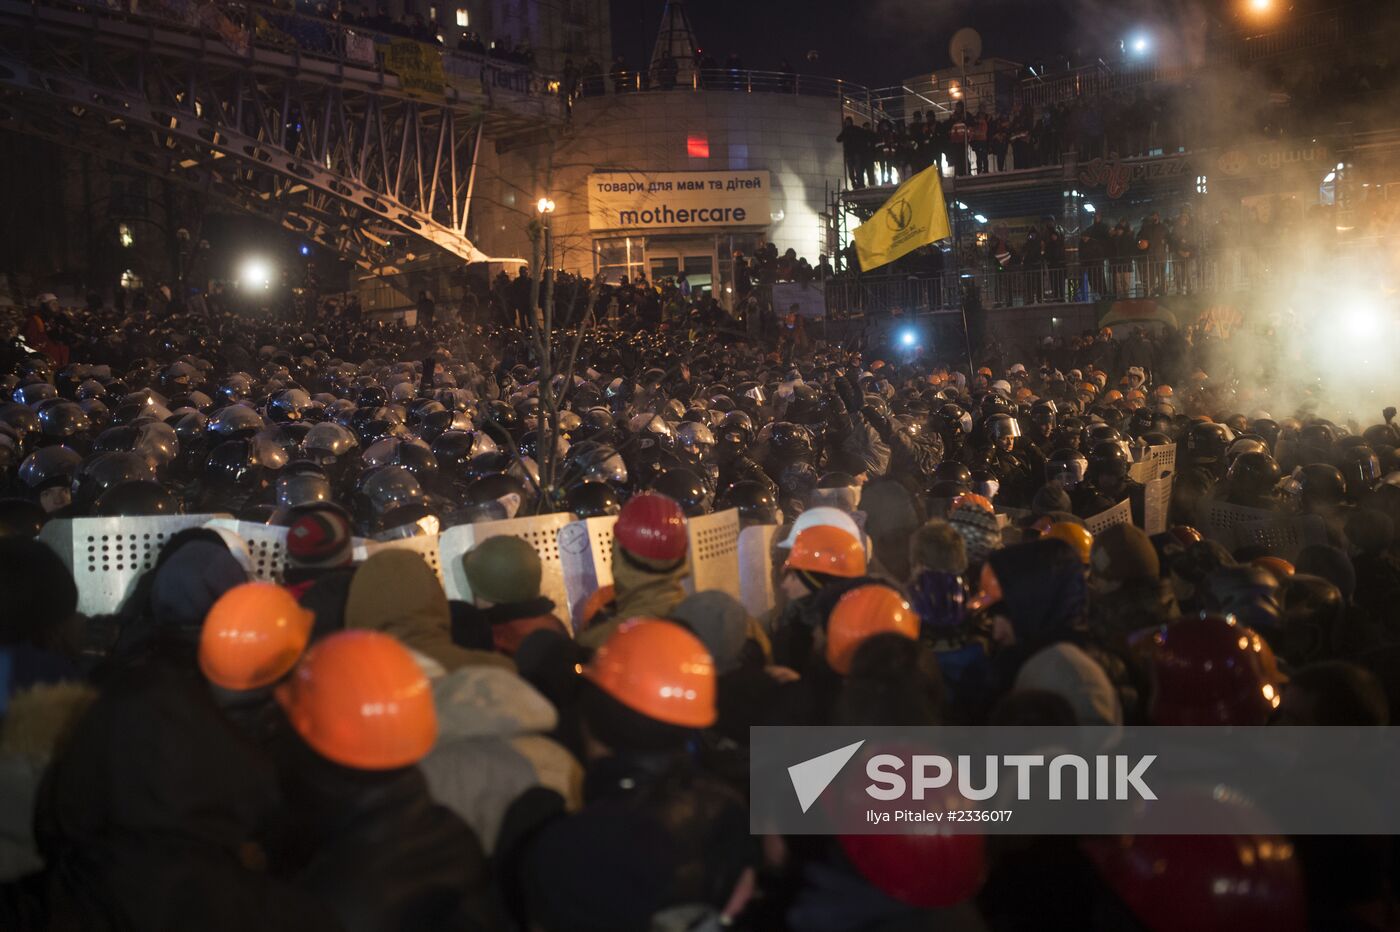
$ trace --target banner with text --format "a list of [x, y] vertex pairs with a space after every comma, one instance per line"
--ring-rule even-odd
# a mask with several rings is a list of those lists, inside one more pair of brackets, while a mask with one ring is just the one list
[[766, 225], [770, 222], [771, 183], [768, 171], [738, 172], [674, 172], [656, 173], [622, 172], [593, 173], [588, 180], [590, 230], [634, 230]]

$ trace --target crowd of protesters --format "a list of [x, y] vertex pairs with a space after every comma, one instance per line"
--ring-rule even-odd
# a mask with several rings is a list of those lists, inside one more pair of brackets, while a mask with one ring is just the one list
[[1186, 129], [1174, 115], [1181, 112], [1170, 89], [1140, 88], [1120, 95], [1078, 99], [1042, 107], [1017, 103], [1004, 110], [979, 104], [970, 110], [962, 99], [941, 110], [915, 110], [907, 121], [884, 119], [858, 124], [849, 116], [837, 140], [842, 143], [847, 175], [851, 188], [894, 184], [936, 164], [950, 167], [956, 176], [1060, 165], [1066, 152], [1075, 151], [1081, 161], [1104, 157], [1129, 157], [1185, 151]]
[[[647, 312], [584, 313], [576, 369], [542, 380], [534, 343], [515, 328], [432, 311], [415, 327], [346, 318], [326, 327], [220, 310], [67, 308], [43, 294], [0, 344], [0, 590], [0, 925], [6, 929], [593, 930], [711, 929], [1381, 929], [1396, 909], [1394, 840], [1270, 836], [1249, 801], [1225, 791], [1197, 803], [1254, 835], [1020, 838], [993, 845], [974, 835], [795, 837], [749, 834], [748, 728], [762, 724], [1385, 725], [1400, 702], [1400, 429], [1367, 398], [1329, 420], [1321, 397], [1287, 396], [1266, 373], [1232, 369], [1230, 339], [1202, 328], [1170, 343], [1104, 330], [1017, 360], [987, 346], [971, 370], [882, 348], [751, 331], [671, 283], [666, 294], [705, 326], [653, 326]], [[88, 515], [128, 518], [216, 512], [287, 528], [285, 575], [261, 583], [241, 538], [202, 527], [171, 535], [114, 614], [79, 614], [79, 577], [38, 537], [49, 522]], [[460, 560], [471, 598], [454, 602], [417, 552], [386, 548], [357, 563], [354, 536], [389, 540], [463, 524], [553, 512], [618, 518], [611, 537], [613, 584], [567, 606], [543, 596], [541, 558], [527, 541], [504, 534], [478, 543]], [[757, 619], [722, 591], [687, 592], [688, 519], [733, 507], [743, 526], [774, 525], [774, 610]], [[1318, 538], [1289, 553], [1214, 539], [1203, 509], [1217, 501], [1322, 529]], [[1174, 442], [1177, 462], [1166, 530], [1148, 534], [1137, 459]], [[1134, 519], [1090, 534], [1085, 521], [1126, 500]]]

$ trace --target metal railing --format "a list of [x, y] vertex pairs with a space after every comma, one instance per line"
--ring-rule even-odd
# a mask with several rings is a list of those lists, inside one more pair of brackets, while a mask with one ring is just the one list
[[896, 309], [908, 313], [959, 309], [965, 293], [974, 291], [983, 308], [1005, 308], [1239, 291], [1276, 278], [1268, 263], [1240, 250], [1210, 258], [1173, 258], [1088, 261], [1073, 265], [1038, 264], [1005, 268], [994, 262], [956, 272], [927, 275], [841, 275], [828, 280], [825, 289], [828, 313], [837, 315], [885, 313]]
[[726, 91], [742, 93], [759, 93], [836, 98], [865, 99], [870, 93], [867, 87], [838, 79], [792, 72], [718, 68], [701, 68], [687, 74], [672, 74], [655, 69], [648, 71], [620, 70], [602, 74], [582, 75], [573, 80], [573, 95], [587, 97], [614, 94], [682, 91]]
[[[416, 41], [401, 34], [377, 31], [369, 26], [345, 23], [307, 14], [289, 5], [252, 2], [221, 3], [215, 10], [192, 4], [187, 8], [139, 3], [135, 0], [108, 0], [98, 4], [67, 0], [48, 0], [42, 5], [80, 11], [90, 15], [154, 24], [196, 34], [217, 36], [236, 54], [257, 47], [328, 60], [341, 65], [385, 71], [383, 47], [391, 42]], [[484, 87], [532, 97], [558, 93], [556, 79], [528, 66], [486, 54], [454, 50], [432, 43], [419, 43], [442, 56], [444, 75], [479, 79]], [[176, 15], [176, 9], [186, 10], [186, 15]]]

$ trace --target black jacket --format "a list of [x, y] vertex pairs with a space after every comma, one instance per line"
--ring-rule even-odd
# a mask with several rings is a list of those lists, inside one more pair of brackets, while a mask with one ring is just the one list
[[276, 850], [280, 869], [292, 873], [297, 885], [331, 906], [346, 932], [392, 932], [409, 929], [425, 932], [501, 929], [503, 920], [478, 838], [458, 816], [431, 800], [423, 774], [415, 767], [380, 772], [351, 770], [322, 759], [296, 737], [288, 734], [275, 751], [290, 819], [290, 831]]
[[36, 813], [36, 837], [54, 878], [54, 927], [77, 925], [90, 930], [279, 930], [306, 932], [341, 929], [327, 905], [256, 868], [249, 856], [277, 806], [276, 784], [270, 764], [223, 719], [201, 680], [162, 664], [144, 664], [114, 675], [46, 776]]

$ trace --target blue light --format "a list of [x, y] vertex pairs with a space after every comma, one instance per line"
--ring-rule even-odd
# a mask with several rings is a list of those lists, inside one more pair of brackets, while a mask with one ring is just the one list
[[917, 333], [911, 328], [907, 328], [901, 332], [899, 339], [902, 346], [913, 347], [917, 341]]
[[310, 245], [303, 244], [299, 247], [299, 251], [302, 256], [309, 256], [311, 252]]

